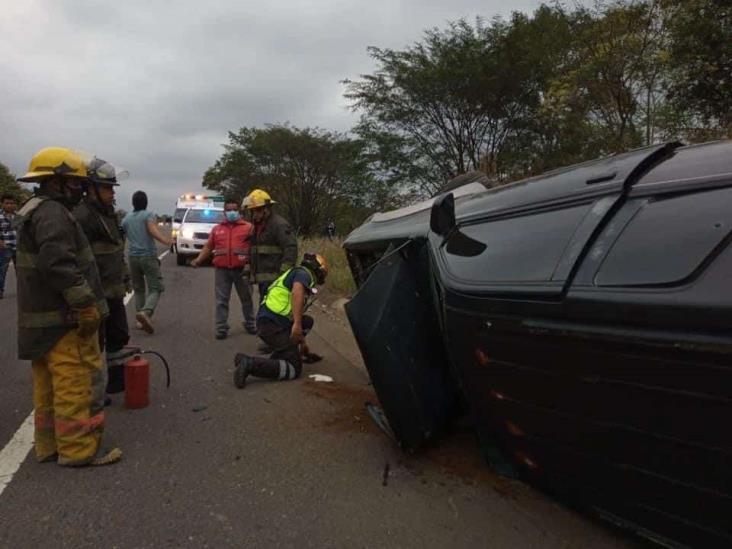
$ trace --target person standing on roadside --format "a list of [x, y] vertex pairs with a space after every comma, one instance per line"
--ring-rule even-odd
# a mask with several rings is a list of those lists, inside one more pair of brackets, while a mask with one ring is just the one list
[[251, 266], [253, 279], [258, 287], [260, 304], [263, 299], [270, 284], [278, 278], [283, 272], [293, 268], [297, 260], [298, 250], [297, 239], [288, 222], [272, 211], [272, 206], [275, 202], [265, 190], [255, 189], [243, 200], [242, 207], [249, 211], [254, 225], [254, 231], [251, 250]]
[[71, 212], [81, 199], [87, 171], [81, 156], [68, 148], [51, 147], [40, 150], [31, 160], [27, 173], [17, 180], [39, 184], [35, 194], [20, 209], [16, 223], [18, 234], [17, 262], [18, 284], [18, 353], [20, 360], [32, 360], [35, 439], [35, 454], [40, 462], [55, 462], [63, 466], [103, 465], [119, 461], [122, 454], [117, 447], [106, 453], [100, 449], [105, 420], [103, 404], [105, 372], [99, 348], [98, 329], [107, 309], [96, 264], [86, 236]]
[[124, 255], [125, 244], [123, 234], [114, 207], [118, 173], [112, 165], [95, 157], [87, 165], [88, 182], [85, 199], [75, 208], [73, 213], [88, 239], [99, 271], [102, 287], [107, 303], [109, 314], [99, 329], [99, 342], [101, 351], [106, 353], [108, 378], [106, 392], [110, 394], [124, 391], [123, 359], [123, 349], [130, 339], [124, 297], [130, 285], [130, 278]]
[[242, 308], [245, 330], [251, 334], [256, 334], [256, 319], [254, 315], [251, 290], [248, 278], [249, 274], [249, 262], [250, 240], [253, 229], [252, 224], [241, 219], [238, 201], [226, 200], [224, 207], [225, 219], [213, 228], [205, 245], [198, 255], [190, 264], [194, 267], [198, 267], [213, 253], [213, 264], [215, 268], [215, 289], [216, 311], [215, 315], [216, 339], [226, 339], [229, 330], [228, 317], [232, 284], [236, 289]]
[[136, 191], [132, 197], [133, 212], [128, 213], [122, 221], [122, 228], [126, 235], [129, 247], [128, 260], [132, 284], [135, 295], [136, 319], [142, 329], [151, 335], [154, 331], [152, 320], [159, 298], [164, 290], [163, 282], [155, 243], [155, 239], [166, 247], [170, 247], [173, 243], [171, 239], [162, 235], [156, 225], [156, 214], [147, 211], [148, 198], [144, 191]]
[[4, 194], [0, 200], [2, 210], [0, 210], [0, 300], [4, 297], [5, 280], [7, 271], [11, 260], [15, 267], [17, 242], [16, 232], [13, 226], [17, 204], [15, 197], [9, 194]]

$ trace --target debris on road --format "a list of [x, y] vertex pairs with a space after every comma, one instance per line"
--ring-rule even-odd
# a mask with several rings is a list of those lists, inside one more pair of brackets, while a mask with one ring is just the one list
[[329, 376], [321, 374], [312, 374], [308, 376], [309, 378], [316, 382], [320, 382], [331, 383], [333, 382], [333, 378]]
[[206, 405], [197, 405], [192, 408], [193, 413], [194, 412], [200, 412], [205, 410], [209, 407]]
[[398, 442], [382, 409], [370, 402], [366, 402], [365, 407], [371, 418], [378, 428], [382, 431], [391, 439], [395, 442]]

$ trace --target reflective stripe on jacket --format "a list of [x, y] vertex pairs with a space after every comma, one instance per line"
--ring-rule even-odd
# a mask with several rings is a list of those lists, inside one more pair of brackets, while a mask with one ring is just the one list
[[[292, 319], [291, 289], [287, 288], [284, 283], [287, 276], [291, 273], [293, 269], [288, 269], [272, 283], [268, 289], [264, 299], [264, 305], [273, 313]], [[302, 270], [308, 274], [310, 280], [306, 290], [311, 290], [315, 285], [315, 281], [311, 273], [306, 269]]]
[[274, 281], [283, 271], [293, 268], [297, 260], [297, 240], [289, 224], [281, 217], [273, 212], [264, 223], [255, 227], [252, 243], [251, 256], [252, 272], [257, 283]]
[[48, 352], [65, 333], [77, 326], [75, 311], [95, 304], [104, 316], [108, 310], [93, 253], [83, 230], [71, 213], [61, 202], [59, 197], [40, 194], [33, 197], [22, 207], [16, 218], [18, 237], [17, 261], [18, 311], [18, 354], [20, 359], [36, 359]]
[[124, 256], [125, 244], [117, 216], [112, 210], [106, 211], [98, 204], [85, 200], [75, 208], [73, 213], [88, 239], [97, 264], [104, 294], [107, 299], [123, 298], [126, 292], [125, 281], [128, 277], [129, 273]]
[[216, 268], [233, 269], [243, 268], [249, 264], [250, 238], [253, 228], [252, 224], [241, 219], [233, 223], [225, 221], [217, 225], [213, 228], [209, 237], [211, 244], [213, 256], [213, 264]]

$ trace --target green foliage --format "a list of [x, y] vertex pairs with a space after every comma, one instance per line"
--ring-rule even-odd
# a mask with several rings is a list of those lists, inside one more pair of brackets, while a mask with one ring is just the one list
[[521, 109], [522, 83], [506, 75], [507, 64], [502, 57], [499, 43], [507, 27], [498, 21], [486, 26], [480, 19], [473, 25], [461, 20], [450, 24], [446, 30], [432, 29], [426, 32], [422, 41], [403, 51], [371, 47], [369, 52], [379, 67], [373, 75], [363, 75], [356, 81], [346, 80], [346, 97], [351, 100], [353, 109], [362, 111], [362, 119], [356, 131], [377, 156], [376, 168], [390, 181], [415, 188], [426, 194], [432, 194], [440, 188], [443, 182], [459, 174], [475, 169], [498, 158], [506, 135]]
[[346, 96], [363, 117], [355, 130], [368, 145], [375, 170], [388, 180], [426, 195], [434, 194], [448, 178], [478, 168], [495, 180], [508, 181], [591, 158], [665, 140], [682, 138], [694, 141], [729, 134], [732, 114], [732, 39], [729, 2], [721, 0], [598, 0], [593, 9], [542, 5], [530, 16], [515, 12], [507, 23], [497, 18], [487, 23], [479, 18], [473, 26], [463, 20], [426, 32], [422, 40], [403, 50], [369, 48], [377, 70], [347, 83]]
[[376, 179], [368, 168], [368, 163], [363, 154], [363, 143], [344, 135], [315, 128], [300, 129], [286, 125], [270, 125], [263, 128], [241, 128], [237, 133], [229, 132], [229, 143], [224, 146], [225, 152], [204, 175], [203, 185], [240, 200], [254, 188], [266, 189], [278, 204], [278, 211], [290, 221], [301, 235], [320, 234], [327, 220], [334, 219], [342, 225], [349, 225], [348, 221], [355, 215], [362, 219], [359, 213], [378, 205], [388, 191]]
[[30, 193], [17, 182], [15, 177], [4, 164], [0, 163], [0, 195], [9, 194], [14, 195], [20, 203], [29, 197]]
[[669, 69], [668, 92], [674, 108], [679, 112], [686, 114], [681, 131], [690, 139], [699, 140], [712, 136], [732, 136], [732, 4], [727, 0], [664, 0], [662, 4], [668, 16], [669, 26]]
[[541, 6], [532, 17], [517, 13], [513, 15], [509, 28], [501, 44], [507, 70], [516, 71], [525, 91], [522, 97], [524, 107], [504, 143], [501, 160], [502, 180], [511, 180], [577, 162], [595, 154], [601, 142], [588, 115], [588, 106], [581, 98], [581, 91], [571, 77], [575, 72], [579, 42], [578, 30], [583, 26], [585, 11], [569, 13], [558, 7]]

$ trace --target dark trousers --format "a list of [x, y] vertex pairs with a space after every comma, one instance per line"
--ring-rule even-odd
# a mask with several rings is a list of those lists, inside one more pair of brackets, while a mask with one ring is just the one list
[[6, 275], [9, 265], [12, 260], [15, 267], [16, 263], [16, 250], [13, 248], [4, 248], [0, 250], [0, 296], [2, 296], [4, 292]]
[[100, 350], [106, 353], [107, 371], [108, 369], [107, 393], [117, 393], [124, 390], [124, 361], [121, 355], [126, 355], [122, 351], [130, 338], [125, 305], [122, 298], [107, 299], [109, 314], [101, 325], [99, 331], [99, 338]]
[[233, 269], [215, 268], [215, 301], [216, 305], [215, 314], [216, 333], [227, 333], [229, 330], [228, 318], [229, 312], [229, 303], [231, 294], [232, 286], [235, 288], [241, 305], [245, 325], [253, 326], [255, 322], [250, 284], [244, 274], [243, 269]]
[[[284, 326], [264, 317], [259, 317], [257, 325], [259, 336], [273, 351], [269, 358], [255, 357], [249, 374], [259, 377], [283, 380], [294, 379], [300, 376], [302, 371], [302, 361], [298, 345], [292, 342], [290, 338], [291, 330], [291, 325]], [[303, 331], [306, 335], [312, 328], [314, 324], [314, 319], [307, 315], [303, 315]]]
[[272, 283], [272, 281], [268, 281], [266, 282], [261, 282], [257, 283], [259, 295], [259, 301], [260, 305], [262, 303], [265, 296], [269, 287]]

